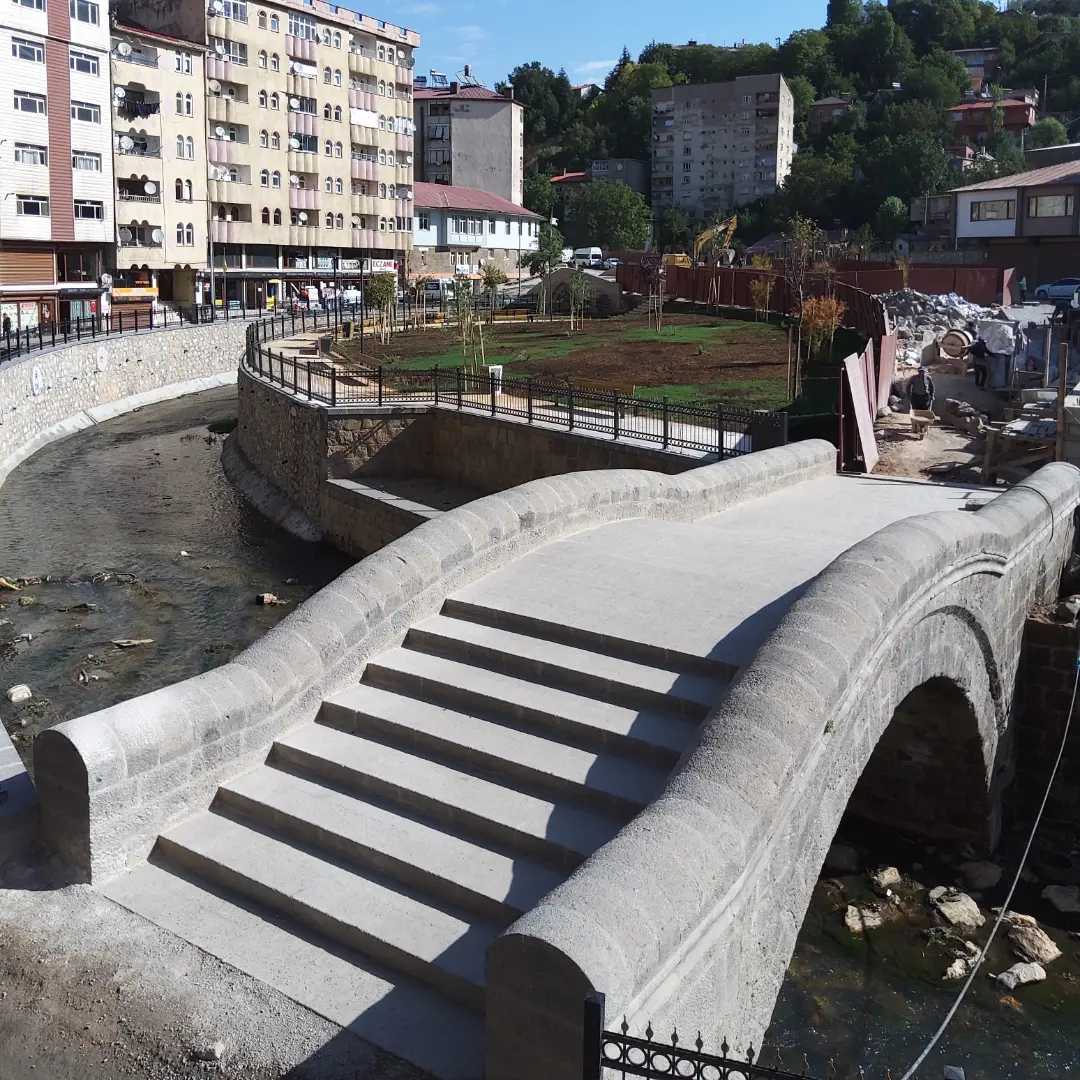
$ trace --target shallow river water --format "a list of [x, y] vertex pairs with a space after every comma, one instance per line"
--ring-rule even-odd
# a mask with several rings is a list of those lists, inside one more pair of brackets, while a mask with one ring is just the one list
[[[31, 702], [15, 707], [0, 697], [0, 715], [26, 759], [36, 730], [218, 666], [256, 639], [306, 597], [338, 575], [351, 562], [330, 548], [298, 542], [249, 508], [224, 477], [220, 463], [221, 441], [235, 416], [235, 389], [223, 389], [145, 408], [47, 447], [17, 468], [0, 490], [0, 577], [44, 579], [17, 592], [0, 590], [0, 690], [25, 682], [35, 692]], [[767, 1043], [806, 1051], [814, 1074], [824, 1078], [827, 1057], [836, 1056], [840, 1076], [855, 1076], [861, 1064], [868, 1078], [899, 1078], [947, 1009], [957, 989], [940, 981], [949, 957], [926, 939], [927, 920], [916, 915], [858, 939], [842, 925], [845, 903], [871, 897], [864, 875], [819, 884], [779, 999]], [[968, 1080], [1080, 1077], [1080, 937], [1080, 917], [1055, 919], [1042, 909], [1019, 907], [1038, 915], [1065, 952], [1044, 983], [1006, 994], [982, 975], [943, 1044], [917, 1075], [939, 1079], [944, 1064], [964, 1065]], [[892, 861], [930, 885], [953, 882], [946, 865], [930, 869], [925, 852], [904, 848], [876, 852], [876, 862]], [[289, 601], [286, 607], [258, 607], [255, 596], [268, 590]], [[987, 969], [1000, 972], [1014, 961], [1003, 946], [993, 953]], [[151, 638], [151, 643], [124, 649], [113, 641]], [[710, 1048], [718, 1044], [720, 1032], [703, 1034]], [[983, 900], [984, 912], [998, 899], [990, 893]], [[802, 1059], [789, 1051], [787, 1067]], [[681, 1033], [683, 1046], [697, 1033]], [[1034, 903], [1038, 889], [1021, 898]]]

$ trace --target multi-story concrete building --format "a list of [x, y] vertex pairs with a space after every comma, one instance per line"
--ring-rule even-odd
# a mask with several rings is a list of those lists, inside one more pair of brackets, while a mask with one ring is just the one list
[[512, 99], [480, 85], [465, 85], [453, 80], [447, 87], [419, 87], [414, 90], [417, 146], [417, 180], [474, 188], [505, 199], [520, 206], [523, 200], [524, 156], [523, 106]]
[[4, 328], [23, 329], [98, 313], [103, 301], [102, 279], [113, 240], [113, 193], [110, 111], [108, 7], [103, 0], [7, 0], [0, 11], [0, 101], [5, 119], [0, 139], [0, 302]]
[[132, 0], [124, 18], [176, 37], [206, 43], [206, 111], [209, 235], [216, 298], [251, 305], [282, 301], [311, 284], [345, 283], [359, 275], [362, 264], [383, 269], [402, 269], [412, 238], [413, 148], [412, 55], [420, 40], [415, 32], [322, 0], [209, 0]]
[[794, 153], [794, 102], [789, 88], [780, 74], [741, 77], [726, 83], [675, 86], [653, 90], [653, 134], [652, 197], [654, 213], [672, 205], [702, 219], [746, 204], [775, 192], [789, 174]]
[[196, 275], [208, 268], [208, 228], [205, 81], [205, 46], [116, 22], [113, 27], [111, 58], [113, 93], [114, 161], [117, 237], [112, 303], [120, 310], [124, 301], [142, 306], [155, 299], [185, 304], [204, 300]]
[[413, 249], [409, 275], [446, 278], [458, 275], [478, 275], [486, 264], [498, 265], [511, 280], [519, 272], [521, 256], [538, 248], [541, 217], [506, 199], [473, 188], [418, 182], [416, 186]]

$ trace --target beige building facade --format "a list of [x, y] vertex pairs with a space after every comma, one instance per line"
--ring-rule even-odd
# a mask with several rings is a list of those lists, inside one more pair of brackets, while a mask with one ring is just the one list
[[789, 88], [780, 74], [741, 77], [726, 83], [674, 86], [652, 91], [653, 121], [652, 202], [655, 213], [673, 205], [703, 220], [773, 194], [789, 175], [794, 154], [794, 102]]
[[161, 32], [205, 42], [205, 108], [206, 178], [213, 294], [217, 302], [263, 306], [301, 297], [307, 287], [349, 283], [366, 268], [403, 270], [412, 235], [413, 197], [412, 68], [418, 33], [323, 1], [250, 3], [245, 0], [142, 0], [131, 8], [131, 16]]
[[205, 45], [135, 28], [118, 21], [113, 24], [111, 52], [114, 174], [117, 236], [113, 296], [115, 308], [131, 305], [141, 308], [153, 301], [189, 304], [202, 299], [198, 277], [208, 269], [208, 183], [206, 146]]

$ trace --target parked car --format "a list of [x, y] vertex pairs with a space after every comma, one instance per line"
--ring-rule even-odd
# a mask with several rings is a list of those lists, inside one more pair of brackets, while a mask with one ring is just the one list
[[605, 270], [616, 270], [621, 264], [621, 260], [617, 258], [609, 258], [604, 261], [603, 266]]
[[1080, 277], [1067, 277], [1048, 284], [1039, 285], [1036, 289], [1034, 294], [1036, 299], [1043, 302], [1068, 301], [1072, 299], [1080, 285]]

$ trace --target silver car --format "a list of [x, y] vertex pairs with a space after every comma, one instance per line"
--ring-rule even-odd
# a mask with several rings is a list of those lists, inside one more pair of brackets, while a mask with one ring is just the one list
[[1043, 302], [1071, 301], [1080, 285], [1080, 277], [1067, 277], [1048, 284], [1039, 285], [1034, 292], [1036, 300]]

